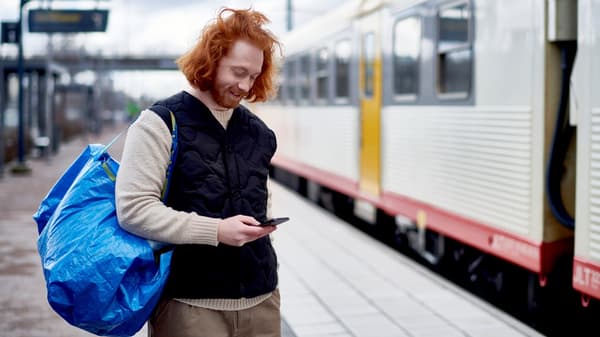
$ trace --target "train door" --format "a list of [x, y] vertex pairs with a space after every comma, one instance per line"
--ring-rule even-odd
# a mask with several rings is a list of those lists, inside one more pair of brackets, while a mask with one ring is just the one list
[[380, 193], [381, 158], [381, 149], [380, 145], [381, 131], [382, 79], [382, 65], [380, 39], [381, 31], [380, 25], [381, 19], [380, 11], [375, 11], [365, 16], [360, 18], [358, 22], [358, 31], [360, 35], [359, 66], [359, 91], [360, 113], [360, 148], [359, 185], [361, 192], [376, 196]]

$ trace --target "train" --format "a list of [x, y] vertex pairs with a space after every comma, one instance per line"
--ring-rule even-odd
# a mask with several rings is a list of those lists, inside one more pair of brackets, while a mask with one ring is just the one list
[[584, 328], [598, 317], [600, 302], [600, 96], [594, 93], [600, 84], [600, 0], [365, 0], [348, 2], [282, 36], [283, 53], [277, 97], [270, 103], [255, 105], [254, 110], [276, 132], [279, 146], [271, 164], [273, 178], [338, 214], [345, 214], [359, 219], [367, 229], [398, 248], [409, 252], [428, 265], [516, 308], [533, 326], [546, 326], [546, 331], [573, 331], [567, 322]]

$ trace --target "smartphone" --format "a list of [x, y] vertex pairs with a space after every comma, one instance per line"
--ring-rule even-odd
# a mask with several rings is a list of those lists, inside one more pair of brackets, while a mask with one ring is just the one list
[[285, 222], [289, 220], [289, 217], [281, 217], [277, 218], [274, 218], [270, 219], [265, 222], [260, 224], [260, 226], [275, 226]]

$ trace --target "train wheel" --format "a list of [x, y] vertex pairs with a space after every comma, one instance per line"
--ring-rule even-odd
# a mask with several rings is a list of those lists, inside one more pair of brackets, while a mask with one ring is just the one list
[[581, 303], [582, 307], [587, 308], [589, 307], [590, 303], [590, 296], [585, 294], [581, 294]]

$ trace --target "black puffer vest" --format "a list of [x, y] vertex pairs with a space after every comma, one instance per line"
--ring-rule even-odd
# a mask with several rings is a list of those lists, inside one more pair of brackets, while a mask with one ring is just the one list
[[[242, 106], [235, 109], [226, 130], [220, 124], [205, 105], [188, 93], [182, 92], [155, 104], [166, 107], [175, 114], [179, 135], [178, 152], [172, 177], [167, 204], [175, 209], [210, 217], [225, 218], [239, 214], [254, 216], [260, 222], [266, 221], [268, 166], [276, 148], [275, 135], [261, 120]], [[171, 267], [171, 273], [164, 295], [173, 298], [250, 298], [273, 291], [277, 284], [277, 260], [269, 238], [264, 237], [239, 247], [233, 247], [221, 243], [216, 247], [205, 245], [179, 245], [174, 249]], [[170, 125], [169, 117], [158, 109], [154, 109]]]

